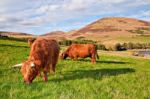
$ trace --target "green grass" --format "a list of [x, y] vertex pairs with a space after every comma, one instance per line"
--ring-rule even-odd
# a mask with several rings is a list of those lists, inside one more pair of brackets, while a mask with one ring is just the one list
[[120, 43], [125, 43], [129, 42], [136, 43], [150, 43], [150, 35], [146, 34], [141, 35], [143, 34], [139, 35], [112, 35], [100, 37], [96, 36], [98, 37], [88, 36], [84, 39], [87, 39], [95, 41], [100, 41], [100, 43], [103, 43], [107, 45], [107, 44], [112, 43], [113, 44], [117, 42]]
[[29, 85], [25, 85], [23, 82], [22, 77], [18, 69], [16, 70], [9, 68], [13, 65], [21, 62], [27, 59], [29, 53], [29, 49], [28, 45], [24, 42], [13, 41], [7, 40], [0, 40], [0, 99], [149, 99], [150, 97], [150, 60], [146, 59], [140, 59], [115, 56], [105, 55], [100, 53], [100, 58], [95, 65], [91, 64], [89, 58], [85, 59], [81, 59], [78, 61], [73, 61], [69, 59], [63, 61], [61, 60], [58, 62], [55, 75], [49, 75], [49, 82], [43, 82], [42, 79], [37, 77], [33, 82], [33, 83]]
[[150, 43], [150, 36], [148, 36], [140, 35], [142, 36], [138, 35], [140, 36], [127, 37], [118, 37], [116, 38], [118, 41], [123, 43], [126, 42], [139, 43]]

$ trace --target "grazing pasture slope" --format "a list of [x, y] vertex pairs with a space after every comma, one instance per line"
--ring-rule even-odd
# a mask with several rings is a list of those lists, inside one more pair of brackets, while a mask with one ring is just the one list
[[27, 43], [23, 42], [16, 41], [12, 41], [8, 39], [0, 39], [0, 95], [1, 99], [43, 99], [82, 99], [137, 99], [141, 99], [145, 98], [146, 99], [150, 98], [150, 60], [146, 59], [140, 59], [115, 56], [107, 55], [99, 53], [100, 58], [95, 65], [90, 63], [90, 58], [85, 59], [81, 59], [77, 61], [73, 61], [69, 59], [65, 60], [59, 60], [57, 66], [55, 75], [49, 75], [49, 82], [43, 82], [40, 78], [36, 78], [31, 85], [25, 85], [21, 76], [19, 69], [15, 70], [10, 68], [14, 64], [20, 63], [28, 58], [30, 48], [28, 47]]

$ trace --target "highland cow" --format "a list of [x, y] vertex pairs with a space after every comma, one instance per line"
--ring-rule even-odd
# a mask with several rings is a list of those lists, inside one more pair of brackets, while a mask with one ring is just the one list
[[92, 44], [73, 44], [67, 48], [67, 50], [62, 53], [60, 57], [62, 59], [67, 59], [65, 58], [69, 57], [74, 60], [77, 60], [79, 58], [83, 58], [90, 57], [91, 58], [91, 62], [94, 63], [96, 63], [96, 55], [99, 60], [99, 57], [97, 53], [97, 50], [96, 45]]
[[39, 38], [37, 39], [33, 42], [29, 42], [29, 43], [31, 46], [30, 54], [28, 60], [22, 63], [21, 66], [22, 64], [21, 70], [20, 70], [23, 76], [24, 81], [26, 84], [30, 84], [34, 80], [37, 75], [40, 75], [41, 70], [42, 71], [44, 75], [44, 81], [47, 81], [48, 80], [47, 73], [51, 71], [55, 72], [55, 67], [57, 63], [59, 54], [59, 46], [57, 42], [55, 40], [43, 38]]

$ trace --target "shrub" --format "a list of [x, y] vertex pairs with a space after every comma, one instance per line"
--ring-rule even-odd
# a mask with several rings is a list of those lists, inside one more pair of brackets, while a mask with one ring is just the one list
[[105, 45], [101, 44], [97, 44], [97, 49], [100, 50], [106, 50], [106, 49]]
[[58, 43], [61, 45], [63, 45], [68, 46], [72, 44], [72, 41], [70, 40], [63, 40]]
[[[102, 44], [97, 44], [97, 42], [92, 40], [79, 40], [75, 39], [77, 40], [65, 40], [59, 41], [59, 43], [60, 45], [69, 46], [72, 44], [95, 44], [96, 45], [98, 50], [103, 50], [116, 51], [120, 51], [130, 49], [150, 49], [150, 43], [131, 43], [133, 42], [126, 43], [120, 44], [122, 43], [116, 43], [115, 45], [111, 46], [106, 49], [106, 46]], [[22, 39], [20, 40], [26, 41], [26, 39]]]
[[75, 38], [78, 40], [82, 40], [86, 37], [81, 36], [79, 37]]
[[114, 51], [122, 51], [127, 49], [122, 45], [124, 44], [116, 43], [113, 48]]
[[109, 51], [113, 51], [113, 49], [110, 45], [107, 50]]
[[8, 40], [16, 41], [27, 42], [29, 38], [20, 38], [10, 37], [6, 36], [8, 37], [0, 37], [1, 39]]
[[133, 49], [133, 43], [129, 42], [127, 45], [127, 49]]

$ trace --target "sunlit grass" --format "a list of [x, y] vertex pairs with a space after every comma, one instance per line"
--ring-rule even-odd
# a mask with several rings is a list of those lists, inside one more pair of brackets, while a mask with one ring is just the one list
[[146, 99], [150, 98], [150, 60], [146, 59], [125, 58], [125, 57], [114, 56], [102, 54], [103, 55], [99, 54], [100, 58], [95, 65], [91, 64], [89, 58], [85, 59], [81, 59], [77, 61], [73, 61], [69, 59], [65, 60], [59, 60], [56, 71], [56, 75], [49, 75], [49, 82], [43, 82], [42, 78], [36, 78], [31, 85], [25, 85], [22, 80], [21, 73], [20, 75], [19, 69], [16, 70], [9, 68], [13, 65], [22, 62], [28, 58], [29, 50], [30, 49], [27, 44], [23, 42], [4, 40], [0, 40], [0, 98], [3, 99], [141, 99], [145, 98]]

